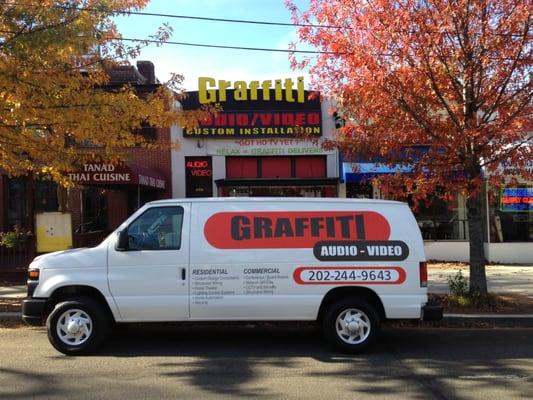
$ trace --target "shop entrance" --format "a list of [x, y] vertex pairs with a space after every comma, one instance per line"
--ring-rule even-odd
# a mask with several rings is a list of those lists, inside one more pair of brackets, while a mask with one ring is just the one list
[[218, 193], [218, 197], [338, 197], [337, 189], [338, 178], [326, 178], [324, 179], [293, 179], [263, 180], [259, 179], [253, 180], [233, 180], [221, 179], [216, 181]]
[[336, 197], [336, 187], [319, 187], [307, 186], [297, 187], [293, 186], [255, 187], [223, 187], [219, 189], [219, 196], [222, 197]]
[[373, 188], [371, 182], [362, 182], [358, 183], [346, 183], [346, 198], [360, 198], [373, 199]]

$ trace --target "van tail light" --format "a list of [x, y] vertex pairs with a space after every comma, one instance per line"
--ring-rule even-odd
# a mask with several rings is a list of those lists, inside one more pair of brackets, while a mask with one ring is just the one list
[[419, 265], [419, 269], [420, 269], [419, 273], [420, 279], [420, 287], [427, 287], [428, 279], [428, 273], [427, 266], [427, 262], [420, 262]]

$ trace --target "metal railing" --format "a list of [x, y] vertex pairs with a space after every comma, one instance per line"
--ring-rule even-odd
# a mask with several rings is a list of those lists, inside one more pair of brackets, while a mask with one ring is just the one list
[[18, 283], [24, 283], [26, 279], [27, 267], [36, 255], [35, 246], [35, 237], [31, 235], [28, 239], [13, 248], [7, 248], [3, 246], [0, 246], [0, 281]]

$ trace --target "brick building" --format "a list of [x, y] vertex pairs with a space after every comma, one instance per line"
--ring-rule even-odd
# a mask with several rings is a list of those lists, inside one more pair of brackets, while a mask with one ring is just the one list
[[[134, 211], [148, 201], [172, 197], [171, 178], [171, 159], [170, 150], [153, 150], [142, 148], [132, 148], [126, 164], [119, 166], [92, 164], [85, 164], [82, 170], [72, 176], [73, 180], [79, 184], [77, 188], [65, 190], [59, 189], [53, 181], [35, 179], [30, 175], [15, 177], [0, 173], [0, 231], [4, 232], [11, 231], [16, 225], [32, 233], [28, 239], [15, 248], [9, 249], [0, 246], [0, 279], [12, 276], [14, 271], [23, 270], [34, 256], [39, 247], [35, 236], [37, 215], [64, 212], [70, 215], [73, 247], [81, 247], [95, 244], [113, 230]], [[139, 61], [136, 66], [126, 66], [113, 70], [110, 74], [109, 88], [113, 89], [127, 83], [132, 85], [141, 96], [155, 90], [159, 85], [154, 72], [154, 65], [147, 61]], [[169, 142], [170, 138], [170, 128], [159, 128], [145, 127], [138, 133], [153, 140]]]

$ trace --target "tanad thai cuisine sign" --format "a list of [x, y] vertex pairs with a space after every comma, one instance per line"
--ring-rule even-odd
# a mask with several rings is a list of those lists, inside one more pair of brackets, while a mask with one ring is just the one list
[[322, 136], [321, 119], [321, 106], [318, 94], [310, 97], [311, 93], [304, 90], [303, 77], [299, 77], [295, 84], [292, 79], [279, 80], [252, 81], [248, 83], [244, 81], [230, 81], [201, 77], [199, 81], [199, 92], [189, 92], [187, 97], [183, 102], [183, 109], [196, 109], [204, 104], [220, 102], [223, 110], [200, 121], [198, 127], [184, 131], [184, 137], [201, 138], [233, 139], [276, 138], [293, 138], [302, 133], [308, 136], [317, 137]]
[[146, 186], [159, 189], [165, 189], [166, 185], [165, 179], [160, 176], [156, 173], [140, 166], [134, 165], [120, 165], [92, 163], [90, 164], [84, 164], [81, 170], [69, 173], [69, 178], [74, 182], [83, 185], [119, 185], [128, 184]]

